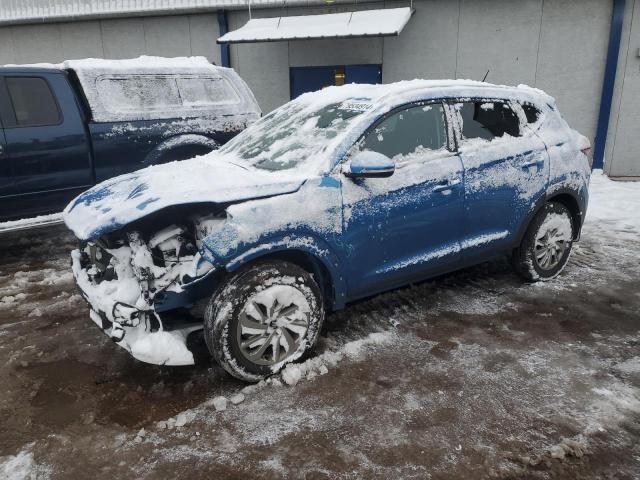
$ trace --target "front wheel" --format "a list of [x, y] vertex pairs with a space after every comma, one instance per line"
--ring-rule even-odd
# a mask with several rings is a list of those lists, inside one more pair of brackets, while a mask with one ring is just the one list
[[258, 381], [280, 370], [286, 364], [299, 358], [315, 345], [324, 317], [322, 294], [312, 275], [297, 265], [281, 261], [266, 261], [252, 265], [233, 275], [211, 298], [205, 314], [205, 339], [210, 352], [219, 364], [230, 374], [245, 381]]
[[541, 281], [549, 280], [557, 276], [564, 268], [570, 255], [574, 234], [574, 229], [571, 214], [567, 208], [562, 203], [550, 202], [543, 207], [532, 220], [525, 234], [519, 247], [514, 250], [513, 261], [516, 271], [528, 281]]

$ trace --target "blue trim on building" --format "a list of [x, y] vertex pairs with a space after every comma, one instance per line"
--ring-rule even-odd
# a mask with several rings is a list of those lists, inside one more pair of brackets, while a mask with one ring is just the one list
[[612, 17], [604, 78], [595, 140], [593, 162], [593, 168], [603, 169], [606, 143], [615, 84], [618, 61], [624, 17], [625, 0], [614, 0]]
[[[222, 36], [228, 33], [228, 19], [226, 10], [218, 10], [217, 15], [218, 19], [219, 31], [219, 36]], [[221, 66], [226, 67], [230, 67], [230, 44], [220, 44], [221, 54]]]

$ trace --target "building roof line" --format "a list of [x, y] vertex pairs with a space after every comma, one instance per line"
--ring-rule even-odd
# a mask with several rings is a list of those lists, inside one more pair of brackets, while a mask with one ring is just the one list
[[[0, 26], [6, 25], [50, 23], [55, 22], [138, 16], [182, 14], [209, 12], [220, 10], [243, 10], [248, 8], [248, 0], [173, 0], [169, 7], [166, 0], [118, 0], [114, 1], [94, 0], [0, 0]], [[287, 7], [327, 5], [324, 0], [286, 0], [283, 4], [283, 0], [251, 0], [251, 8], [281, 8], [285, 3]], [[346, 7], [353, 4], [353, 0], [333, 0], [332, 5]], [[367, 0], [373, 3], [383, 0]]]

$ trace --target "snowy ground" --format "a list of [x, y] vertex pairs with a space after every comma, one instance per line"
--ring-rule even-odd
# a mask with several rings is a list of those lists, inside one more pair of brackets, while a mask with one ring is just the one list
[[616, 183], [597, 175], [593, 180], [591, 206], [582, 237], [563, 276], [545, 285], [524, 285], [504, 261], [493, 262], [362, 302], [330, 317], [314, 358], [266, 384], [248, 388], [205, 360], [195, 367], [156, 367], [137, 362], [103, 336], [89, 321], [84, 303], [74, 290], [67, 254], [75, 242], [60, 228], [41, 231], [29, 238], [3, 238], [0, 251], [0, 478], [173, 478], [188, 470], [191, 478], [603, 478], [640, 478], [640, 183]]

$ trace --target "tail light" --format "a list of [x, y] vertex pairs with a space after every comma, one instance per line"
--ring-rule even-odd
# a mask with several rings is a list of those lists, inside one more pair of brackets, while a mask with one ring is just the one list
[[592, 151], [592, 147], [590, 142], [587, 137], [581, 135], [577, 142], [579, 150], [587, 157], [590, 167], [592, 167], [593, 160], [591, 155]]

